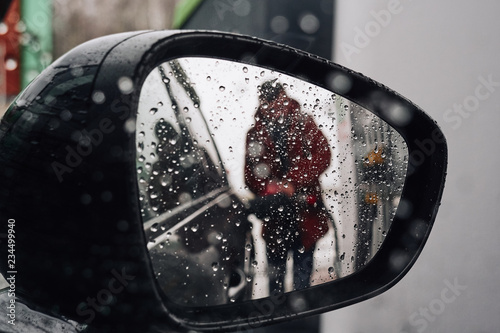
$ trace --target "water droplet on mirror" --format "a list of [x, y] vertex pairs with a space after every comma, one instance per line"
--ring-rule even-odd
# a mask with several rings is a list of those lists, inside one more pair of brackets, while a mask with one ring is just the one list
[[217, 262], [213, 262], [212, 265], [212, 270], [214, 271], [218, 271], [219, 267], [219, 264]]
[[151, 233], [152, 231], [153, 233], [158, 231], [158, 223], [156, 223], [152, 225], [150, 229]]
[[151, 108], [150, 110], [150, 114], [153, 115], [157, 113], [158, 109], [156, 108]]
[[220, 86], [219, 89], [221, 92], [225, 91], [225, 87], [224, 86]]

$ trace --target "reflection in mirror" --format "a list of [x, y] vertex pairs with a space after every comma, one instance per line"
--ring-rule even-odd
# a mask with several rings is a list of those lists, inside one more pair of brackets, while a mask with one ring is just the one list
[[404, 139], [386, 123], [367, 110], [332, 92], [295, 78], [266, 69], [234, 62], [204, 58], [183, 58], [161, 64], [150, 73], [141, 90], [137, 120], [137, 169], [141, 209], [148, 248], [159, 285], [169, 300], [180, 305], [197, 306], [217, 305], [259, 298], [330, 282], [349, 275], [362, 268], [379, 249], [390, 226], [400, 198], [406, 173], [408, 153]]

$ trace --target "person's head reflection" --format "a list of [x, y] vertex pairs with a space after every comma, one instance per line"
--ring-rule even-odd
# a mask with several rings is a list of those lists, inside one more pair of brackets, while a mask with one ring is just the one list
[[275, 121], [281, 119], [281, 120], [290, 115], [290, 112], [296, 109], [295, 105], [290, 105], [290, 101], [293, 104], [297, 102], [288, 97], [282, 84], [275, 80], [266, 81], [258, 87], [258, 91], [261, 115], [268, 121]]

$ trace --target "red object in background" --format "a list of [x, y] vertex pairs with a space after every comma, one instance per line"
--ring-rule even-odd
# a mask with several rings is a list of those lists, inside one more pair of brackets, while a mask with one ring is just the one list
[[17, 95], [20, 91], [20, 69], [21, 65], [20, 52], [20, 42], [21, 34], [18, 30], [18, 24], [20, 20], [20, 0], [14, 0], [11, 5], [2, 23], [0, 23], [0, 94], [5, 94], [8, 96], [12, 96]]

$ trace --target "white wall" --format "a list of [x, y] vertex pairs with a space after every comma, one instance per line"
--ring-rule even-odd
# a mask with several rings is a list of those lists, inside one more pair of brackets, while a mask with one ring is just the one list
[[[402, 281], [386, 293], [367, 301], [323, 315], [323, 332], [361, 333], [392, 332], [498, 332], [500, 325], [500, 181], [498, 170], [500, 162], [500, 2], [492, 0], [467, 1], [395, 0], [357, 1], [337, 0], [336, 61], [387, 85], [416, 103], [438, 122], [447, 137], [449, 148], [448, 176], [441, 208], [427, 245], [414, 267]], [[391, 17], [374, 15], [382, 12], [391, 12]], [[360, 32], [368, 30], [367, 38], [363, 39]]]

